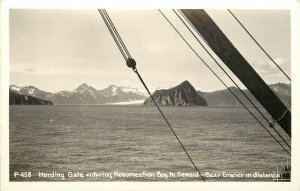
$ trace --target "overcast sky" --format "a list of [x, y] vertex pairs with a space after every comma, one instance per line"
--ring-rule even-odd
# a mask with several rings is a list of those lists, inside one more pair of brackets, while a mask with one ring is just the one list
[[[98, 89], [102, 89], [112, 84], [124, 86], [143, 88], [135, 74], [126, 65], [97, 10], [65, 10], [17, 9], [10, 11], [10, 83], [20, 86], [31, 85], [50, 92], [65, 90], [71, 91], [84, 82]], [[196, 89], [204, 91], [211, 91], [225, 88], [194, 54], [164, 19], [157, 10], [107, 10], [131, 54], [137, 62], [137, 67], [150, 89], [174, 86], [188, 79]], [[290, 12], [286, 10], [232, 10], [256, 39], [284, 70], [290, 77]], [[285, 77], [271, 62], [254, 43], [241, 27], [226, 10], [206, 10], [222, 30], [242, 54], [267, 83], [288, 82]], [[175, 25], [208, 63], [230, 86], [232, 85], [182, 25], [180, 20], [169, 10], [163, 10]]]

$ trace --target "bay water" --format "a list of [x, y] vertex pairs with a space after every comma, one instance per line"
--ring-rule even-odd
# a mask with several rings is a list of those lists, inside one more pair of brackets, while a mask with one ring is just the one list
[[[10, 181], [201, 181], [200, 177], [173, 134], [155, 107], [134, 105], [71, 105], [27, 106], [9, 106], [9, 141]], [[287, 161], [287, 155], [283, 150], [273, 139], [253, 118], [243, 107], [161, 107], [174, 130], [199, 170], [207, 181], [273, 181], [273, 179], [264, 175], [273, 173]]]

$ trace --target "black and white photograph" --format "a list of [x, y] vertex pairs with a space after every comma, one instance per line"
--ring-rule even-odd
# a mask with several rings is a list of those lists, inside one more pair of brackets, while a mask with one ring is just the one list
[[293, 180], [294, 163], [293, 156], [295, 152], [293, 145], [294, 131], [292, 109], [294, 105], [292, 94], [294, 81], [292, 62], [292, 10], [284, 8], [280, 9], [196, 8], [120, 9], [100, 7], [94, 9], [42, 8], [9, 8], [8, 13], [8, 86], [0, 88], [7, 91], [7, 158], [8, 184], [29, 183], [120, 183], [153, 183], [157, 182], [202, 183], [255, 183], [290, 184]]

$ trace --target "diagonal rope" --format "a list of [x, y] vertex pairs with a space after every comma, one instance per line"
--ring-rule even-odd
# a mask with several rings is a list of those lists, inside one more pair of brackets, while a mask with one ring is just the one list
[[249, 109], [234, 93], [225, 83], [213, 70], [199, 55], [187, 41], [176, 28], [164, 14], [161, 10], [158, 9], [158, 10], [161, 14], [167, 21], [171, 26], [177, 33], [188, 46], [195, 54], [205, 65], [219, 80], [231, 93], [241, 104], [254, 118], [270, 135], [283, 149], [289, 156], [290, 154], [287, 150], [274, 136], [260, 121]]
[[[203, 181], [205, 182], [205, 180], [200, 171], [185, 148], [185, 147], [179, 138], [167, 119], [157, 103], [148, 88], [146, 84], [139, 73], [136, 67], [136, 63], [134, 59], [132, 58], [131, 57], [129, 52], [121, 38], [118, 32], [110, 18], [105, 9], [100, 10], [99, 8], [98, 10], [102, 17], [106, 25], [114, 39], [119, 49], [125, 60], [128, 67], [132, 68], [133, 70], [137, 75], [139, 79], [147, 91], [151, 98], [155, 104], [161, 115], [170, 129], [180, 145], [189, 159]], [[125, 51], [128, 57], [124, 56], [126, 54], [122, 51]]]
[[[174, 9], [173, 11], [186, 27], [198, 42], [202, 47], [209, 55], [219, 67], [227, 76], [237, 87], [239, 90], [246, 98], [251, 104], [266, 121], [269, 125], [271, 128], [272, 126], [274, 127], [273, 123], [268, 120], [268, 119], [259, 109], [247, 95], [240, 87], [231, 77], [226, 71], [220, 64], [205, 47], [201, 42], [195, 35], [183, 20], [177, 13]], [[202, 36], [195, 28], [191, 23], [179, 9], [178, 11], [182, 16], [197, 33], [204, 41], [209, 47], [211, 46], [207, 43], [207, 42]], [[274, 128], [273, 128], [274, 130], [277, 134], [290, 149], [291, 147], [278, 131]]]
[[131, 58], [131, 56], [121, 37], [120, 36], [113, 23], [105, 9], [102, 9], [108, 20], [108, 21], [110, 24], [112, 28], [112, 29], [116, 35], [121, 44], [129, 58]]
[[98, 9], [98, 13], [99, 12], [107, 27], [117, 46], [118, 46], [118, 48], [120, 51], [122, 55], [125, 60], [127, 59], [127, 57], [123, 49], [122, 48], [121, 44], [119, 42], [117, 37], [111, 27], [110, 24], [107, 19], [105, 15], [101, 9]]
[[246, 28], [241, 22], [234, 14], [230, 9], [227, 9], [228, 11], [235, 19], [241, 26], [245, 31], [252, 39], [257, 45], [267, 56], [277, 67], [286, 77], [287, 78], [288, 78], [290, 82], [291, 80], [290, 78], [283, 70], [265, 50], [257, 41]]

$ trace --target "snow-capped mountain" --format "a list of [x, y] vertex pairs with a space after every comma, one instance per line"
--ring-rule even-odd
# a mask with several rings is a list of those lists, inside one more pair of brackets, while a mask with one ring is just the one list
[[124, 87], [120, 87], [120, 89], [124, 92], [128, 92], [126, 93], [130, 92], [143, 96], [148, 97], [149, 96], [146, 90], [139, 90], [138, 88]]
[[19, 87], [15, 85], [11, 85], [10, 88], [12, 90], [18, 92], [21, 90], [21, 87]]
[[10, 90], [16, 93], [18, 93], [22, 95], [30, 96], [45, 100], [51, 100], [52, 96], [53, 98], [53, 93], [46, 92], [41, 90], [34, 86], [29, 86], [19, 87], [15, 85], [11, 85], [10, 88]]
[[[93, 87], [83, 83], [71, 92], [67, 91], [60, 91], [56, 93], [52, 93], [43, 91], [33, 86], [29, 86], [19, 87], [15, 85], [11, 85], [10, 88], [11, 91], [24, 95], [31, 96], [41, 99], [45, 100], [49, 100], [56, 104], [100, 104], [111, 103], [124, 102], [140, 100], [143, 100], [147, 97], [139, 93], [135, 93], [140, 91], [135, 88], [127, 88], [125, 92], [119, 86], [111, 85], [106, 88], [102, 90], [97, 90]], [[135, 90], [130, 92], [130, 89]]]
[[97, 91], [102, 95], [106, 97], [115, 96], [120, 95], [124, 93], [120, 88], [114, 85], [110, 85], [110, 86], [102, 90]]
[[[149, 94], [148, 93], [144, 88], [142, 89], [127, 87], [122, 87], [121, 85], [120, 89], [125, 92], [130, 92], [134, 93], [147, 97], [149, 97]], [[169, 89], [174, 87], [172, 86], [168, 87], [158, 87], [154, 89], [151, 89], [149, 90], [152, 95], [155, 91], [165, 89]]]
[[97, 99], [98, 95], [97, 97], [97, 90], [91, 86], [89, 86], [85, 83], [84, 83], [78, 87], [74, 90], [73, 89], [73, 94], [77, 94], [85, 97], [90, 96], [94, 98], [95, 99]]
[[92, 94], [96, 92], [97, 90], [91, 86], [89, 86], [85, 83], [84, 83], [78, 87], [72, 91], [74, 92], [72, 93], [77, 93], [81, 94], [86, 93], [90, 93]]
[[59, 95], [65, 97], [70, 97], [72, 94], [72, 92], [66, 91], [60, 91], [54, 94]]
[[21, 89], [20, 88], [20, 92], [26, 94], [34, 96], [38, 93], [39, 93], [39, 89], [33, 86], [28, 86], [26, 87], [25, 87]]
[[[106, 101], [106, 103], [126, 102], [130, 101], [139, 100], [143, 100], [147, 97], [146, 96], [136, 93], [136, 91], [129, 91], [129, 88], [125, 89], [128, 91], [125, 91], [121, 88], [115, 85], [110, 85], [110, 86], [102, 90], [98, 90], [98, 95], [103, 96]], [[130, 88], [133, 89], [135, 88]]]

